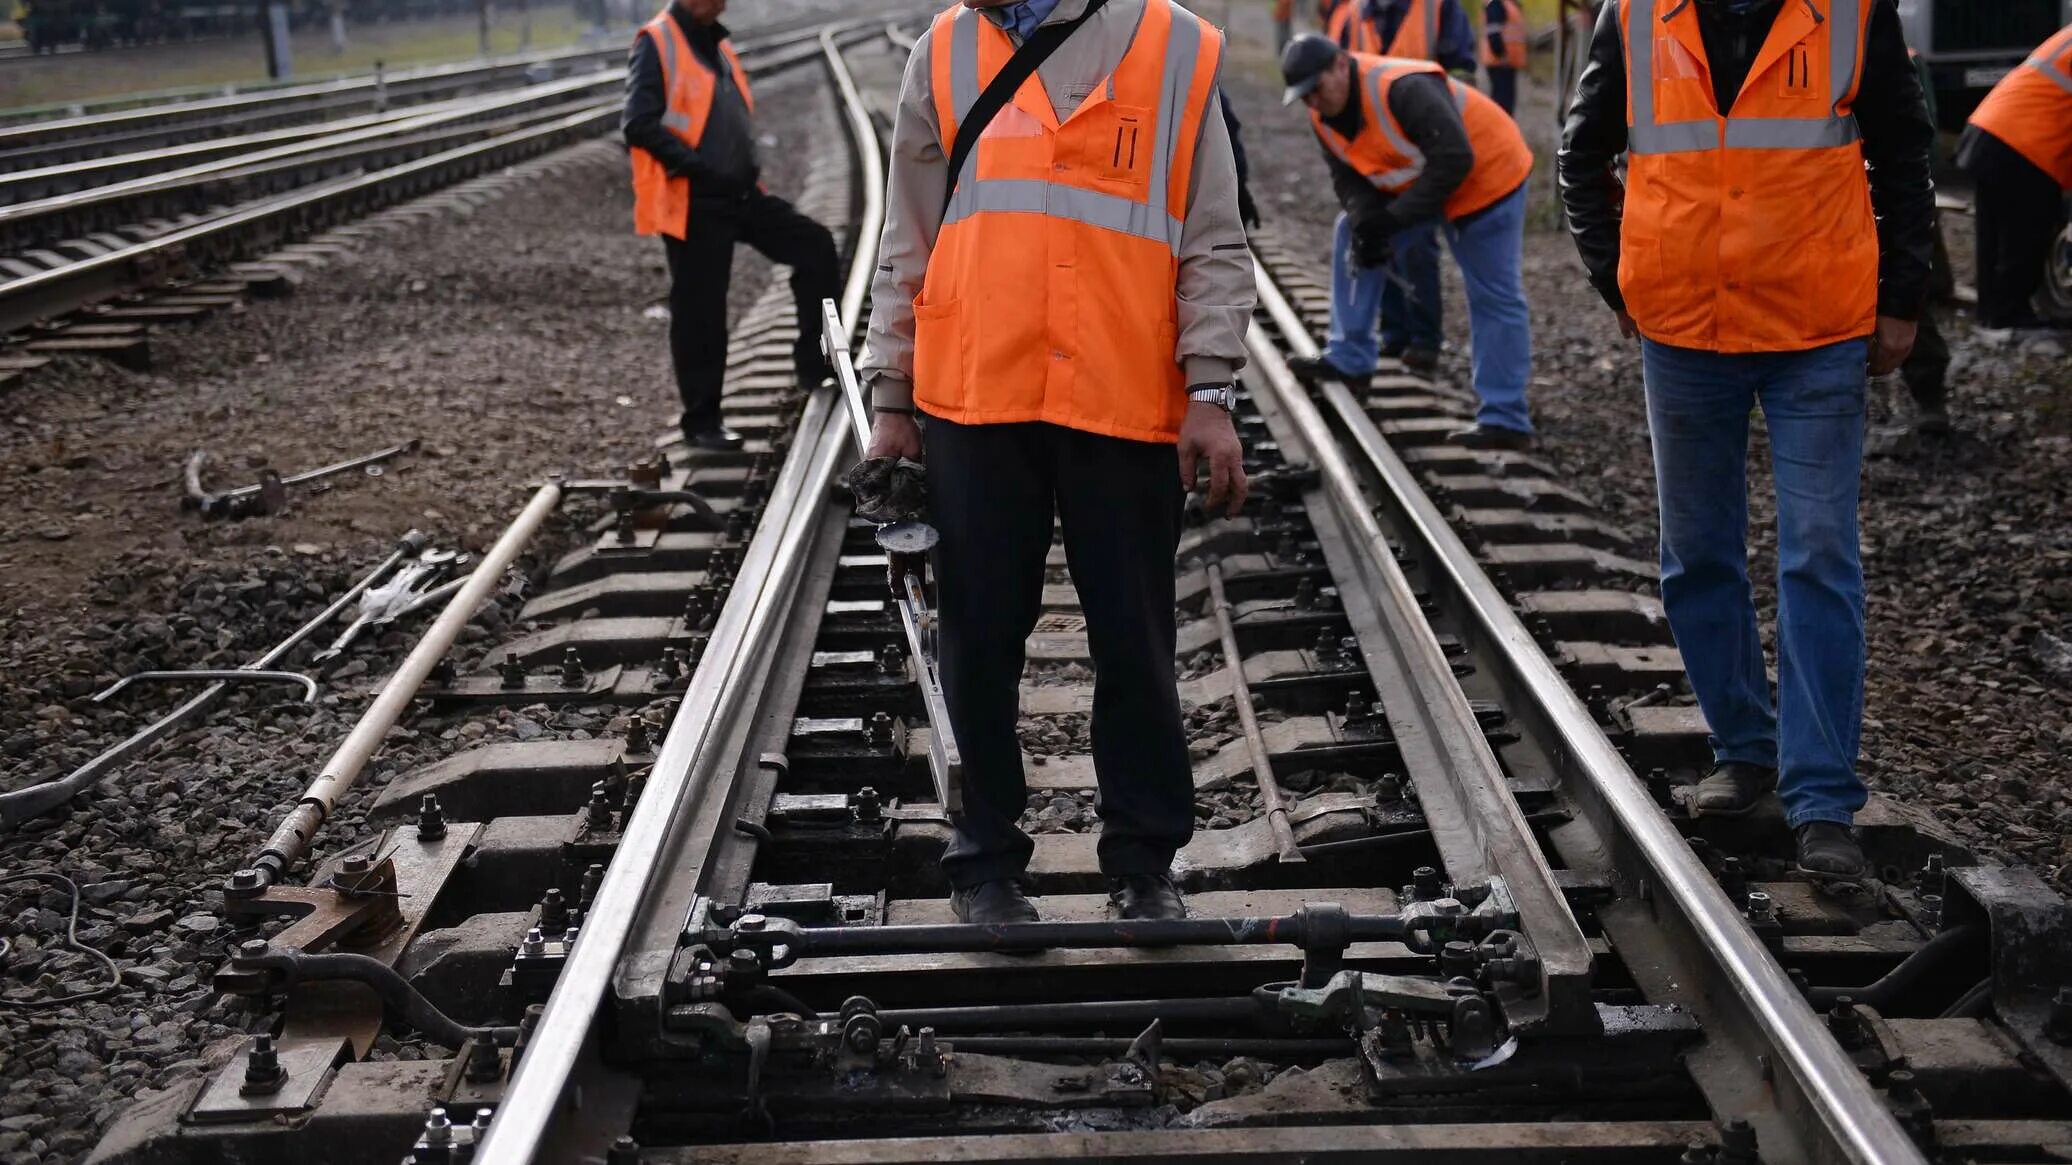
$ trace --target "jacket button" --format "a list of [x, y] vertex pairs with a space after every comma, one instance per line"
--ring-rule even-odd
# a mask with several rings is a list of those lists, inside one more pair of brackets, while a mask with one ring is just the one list
[[1738, 290], [1740, 286], [1739, 282], [1735, 280], [1726, 280], [1724, 286], [1730, 290]]
[[1065, 172], [1068, 170], [1068, 166], [1063, 163], [1055, 163], [1053, 169], [1057, 172]]
[[1738, 199], [1742, 197], [1744, 192], [1743, 188], [1737, 186], [1730, 189], [1729, 193], [1731, 197]]

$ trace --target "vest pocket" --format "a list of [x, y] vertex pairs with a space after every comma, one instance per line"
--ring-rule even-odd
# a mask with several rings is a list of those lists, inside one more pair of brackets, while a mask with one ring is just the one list
[[917, 400], [943, 411], [962, 412], [968, 394], [965, 356], [967, 347], [960, 323], [960, 300], [952, 299], [937, 303], [915, 302], [915, 391]]
[[1061, 131], [1077, 138], [1075, 154], [1079, 168], [1108, 191], [1147, 189], [1152, 166], [1164, 164], [1162, 159], [1153, 157], [1157, 150], [1155, 118], [1150, 107], [1103, 101], [1070, 118]]

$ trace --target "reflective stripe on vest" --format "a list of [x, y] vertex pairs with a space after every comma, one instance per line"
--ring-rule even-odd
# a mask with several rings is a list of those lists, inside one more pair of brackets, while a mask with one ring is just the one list
[[[1832, 21], [1829, 56], [1830, 97], [1826, 116], [1818, 118], [1737, 118], [1729, 115], [1719, 120], [1657, 122], [1654, 108], [1655, 0], [1622, 0], [1628, 7], [1625, 51], [1629, 75], [1629, 98], [1632, 114], [1628, 145], [1634, 154], [1662, 154], [1713, 150], [1721, 147], [1720, 120], [1726, 124], [1725, 146], [1738, 149], [1813, 149], [1846, 146], [1861, 139], [1854, 117], [1836, 112], [1854, 89], [1858, 53], [1857, 35], [1843, 31], [1858, 28], [1861, 0], [1827, 0], [1832, 9], [1824, 16], [1814, 7], [1815, 18]], [[1677, 0], [1660, 21], [1665, 24], [1693, 0]], [[1810, 5], [1812, 0], [1787, 0]]]
[[[971, 151], [945, 213], [944, 226], [955, 224], [977, 213], [1006, 212], [1040, 213], [1164, 243], [1176, 257], [1181, 245], [1182, 219], [1168, 212], [1168, 183], [1196, 58], [1200, 50], [1201, 25], [1195, 20], [1173, 20], [1163, 63], [1164, 86], [1154, 120], [1153, 157], [1159, 161], [1149, 169], [1150, 191], [1144, 203], [1066, 183], [1050, 183], [1027, 179], [980, 179], [978, 150]], [[952, 108], [960, 125], [980, 95], [978, 38], [981, 13], [965, 7], [955, 18], [951, 49]], [[1113, 76], [1106, 81], [1109, 98], [1114, 96]]]
[[[1522, 11], [1515, 0], [1501, 0], [1504, 18], [1485, 27], [1483, 36], [1479, 39], [1478, 56], [1485, 67], [1523, 68], [1526, 64], [1528, 31]], [[1504, 52], [1501, 57], [1490, 50], [1487, 35], [1494, 33], [1502, 38]]]

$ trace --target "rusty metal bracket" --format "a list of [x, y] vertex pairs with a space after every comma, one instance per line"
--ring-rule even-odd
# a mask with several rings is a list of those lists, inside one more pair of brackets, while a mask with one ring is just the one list
[[[310, 887], [267, 885], [256, 870], [238, 870], [225, 889], [226, 913], [248, 916], [296, 916], [296, 921], [271, 940], [272, 948], [310, 953], [333, 949], [365, 955], [392, 964], [421, 925], [438, 894], [480, 834], [483, 826], [453, 824], [438, 838], [428, 838], [411, 829], [394, 829], [321, 871]], [[325, 1036], [350, 1039], [354, 1056], [364, 1058], [381, 1028], [383, 1009], [380, 998], [367, 985], [347, 980], [303, 984], [291, 997], [283, 1023], [282, 1039]], [[216, 972], [215, 987], [225, 993], [251, 994], [268, 990], [273, 978], [265, 972], [240, 968], [233, 963]]]

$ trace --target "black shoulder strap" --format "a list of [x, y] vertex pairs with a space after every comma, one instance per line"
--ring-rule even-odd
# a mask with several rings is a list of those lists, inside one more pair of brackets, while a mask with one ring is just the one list
[[[960, 122], [948, 159], [949, 166], [945, 189], [945, 207], [954, 192], [963, 166], [983, 131], [1019, 88], [1056, 49], [1104, 6], [1106, 0], [1090, 0], [1086, 10], [1073, 20], [1042, 26], [1020, 46], [1007, 63], [986, 87]], [[970, 19], [984, 19], [983, 15], [973, 12]], [[933, 51], [944, 51], [948, 46], [937, 45]]]

